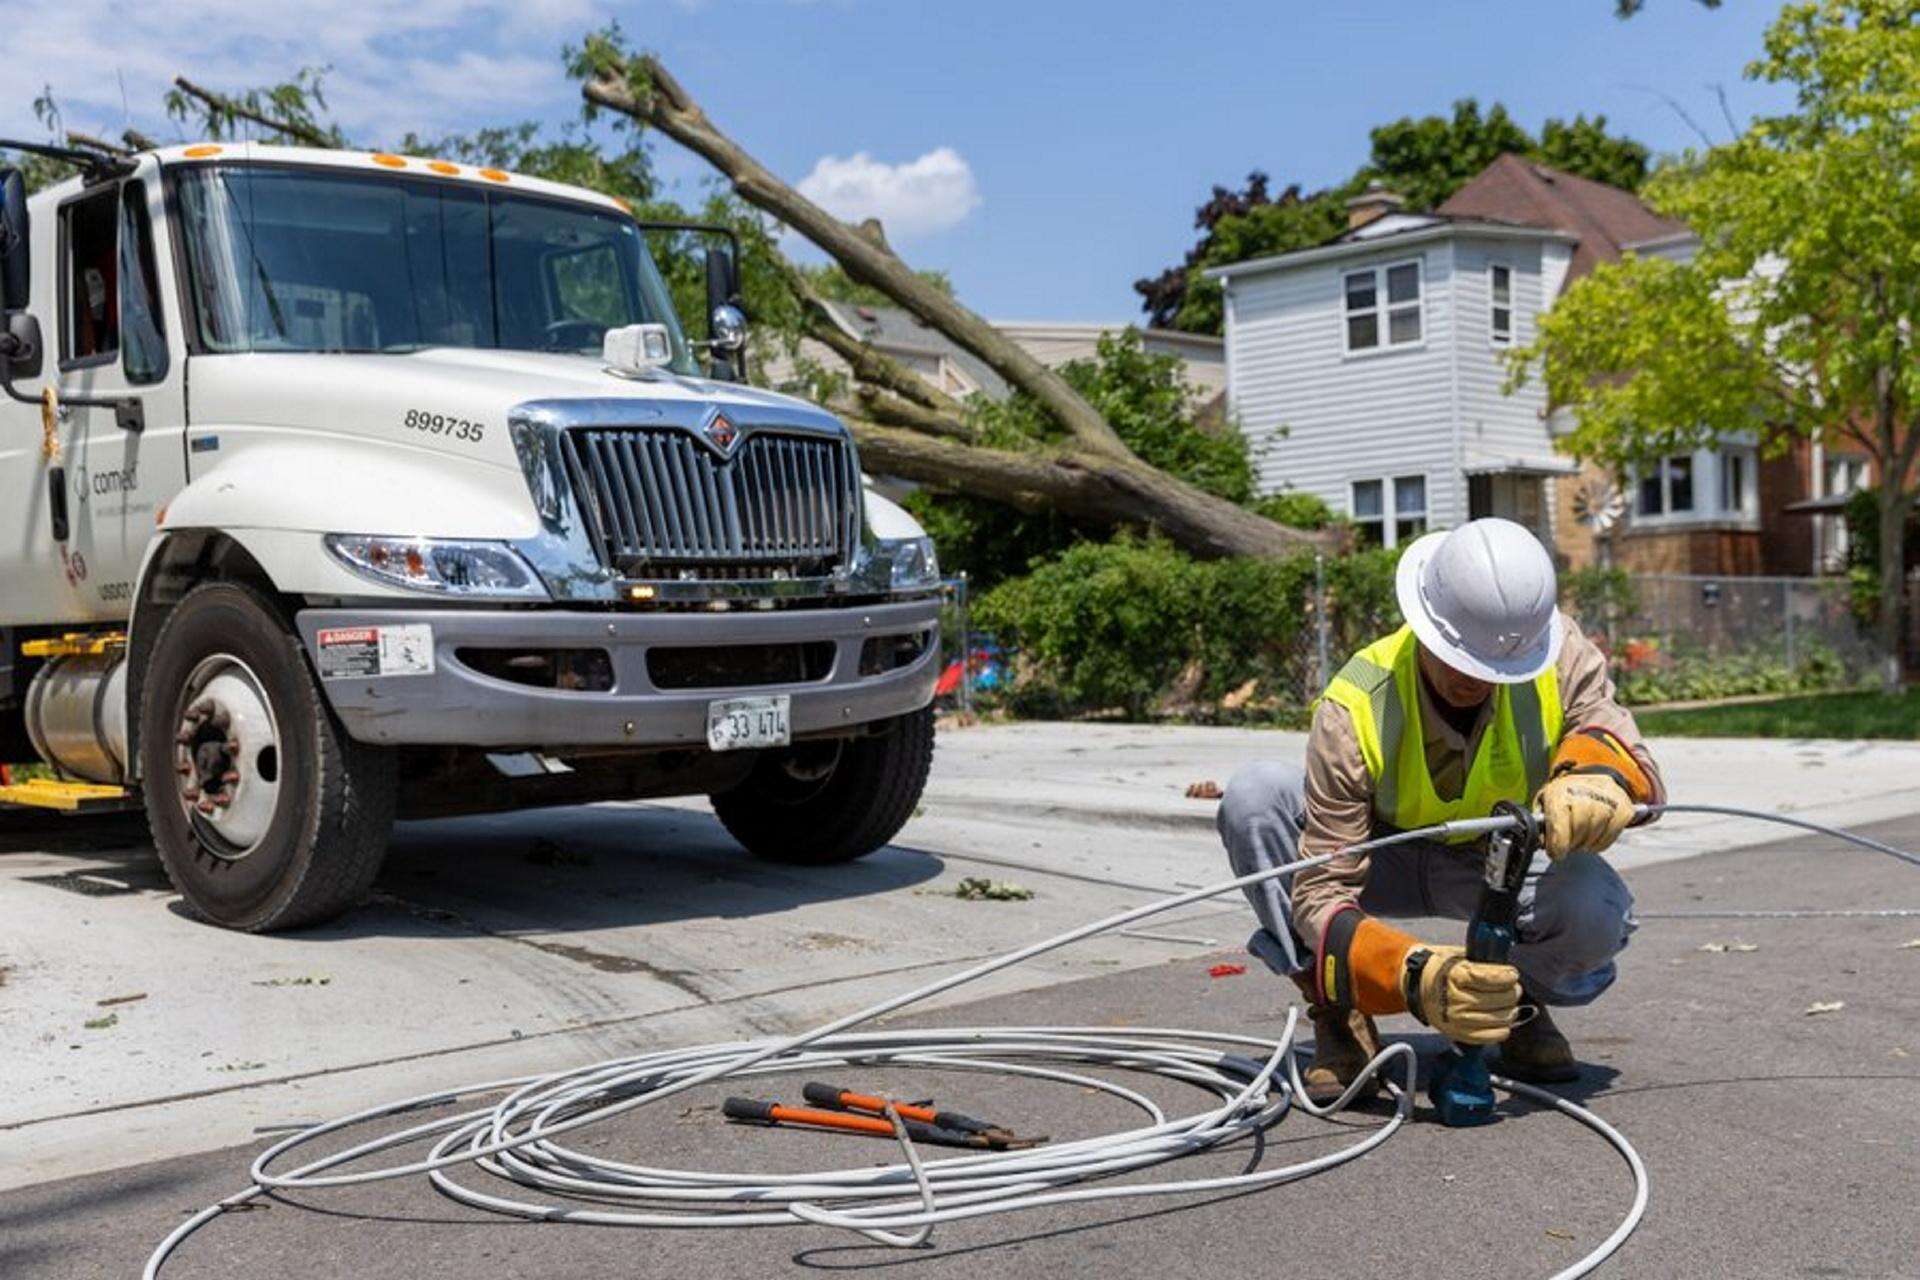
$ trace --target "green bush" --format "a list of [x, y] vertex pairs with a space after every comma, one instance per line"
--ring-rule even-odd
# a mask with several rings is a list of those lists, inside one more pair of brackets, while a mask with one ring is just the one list
[[1664, 653], [1642, 642], [1631, 641], [1623, 649], [1633, 657], [1630, 666], [1616, 676], [1620, 702], [1631, 705], [1726, 698], [1754, 695], [1808, 693], [1844, 688], [1849, 683], [1845, 667], [1837, 653], [1823, 645], [1806, 646], [1791, 665], [1783, 654], [1760, 649], [1715, 655], [1685, 650]]
[[1343, 517], [1336, 513], [1325, 500], [1316, 495], [1297, 491], [1286, 491], [1254, 499], [1247, 504], [1255, 512], [1275, 522], [1289, 527], [1307, 530], [1318, 530], [1343, 521]]
[[[975, 624], [1018, 652], [1010, 706], [1025, 714], [1081, 714], [1116, 710], [1138, 720], [1171, 700], [1183, 704], [1187, 714], [1221, 716], [1220, 700], [1254, 680], [1259, 692], [1229, 713], [1240, 718], [1297, 722], [1315, 690], [1316, 564], [1311, 552], [1283, 559], [1195, 560], [1161, 541], [1121, 538], [1109, 543], [1083, 542], [1035, 565], [1031, 573], [1002, 583], [979, 599]], [[1391, 582], [1396, 553], [1376, 550], [1324, 561], [1321, 570], [1328, 613], [1329, 665], [1336, 667], [1352, 650], [1399, 625]]]
[[1004, 582], [982, 597], [975, 611], [976, 625], [1018, 649], [1025, 665], [1041, 676], [1040, 687], [1015, 691], [1031, 701], [1051, 695], [1066, 709], [1120, 708], [1135, 718], [1143, 715], [1159, 691], [1171, 683], [1184, 665], [1201, 617], [1195, 562], [1161, 542], [1142, 542], [1123, 538], [1107, 544], [1080, 543], [1038, 566], [1029, 575]]

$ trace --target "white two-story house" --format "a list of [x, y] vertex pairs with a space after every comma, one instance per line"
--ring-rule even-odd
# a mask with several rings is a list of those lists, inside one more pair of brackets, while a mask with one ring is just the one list
[[[1549, 419], [1539, 379], [1507, 395], [1505, 351], [1532, 341], [1536, 319], [1579, 276], [1624, 253], [1685, 257], [1696, 243], [1685, 225], [1658, 216], [1631, 193], [1509, 155], [1501, 157], [1432, 213], [1406, 213], [1396, 195], [1375, 188], [1351, 201], [1348, 231], [1327, 244], [1214, 269], [1225, 288], [1229, 408], [1252, 446], [1263, 492], [1296, 489], [1316, 494], [1356, 522], [1364, 538], [1388, 545], [1481, 515], [1501, 515], [1528, 525], [1573, 563], [1591, 558], [1591, 531], [1576, 518], [1577, 500], [1590, 503], [1614, 482], [1555, 452], [1554, 436], [1571, 424]], [[1823, 491], [1804, 457], [1763, 464], [1752, 449], [1737, 445], [1669, 459], [1625, 480], [1616, 544], [1621, 561], [1638, 568], [1712, 572], [1805, 572], [1805, 520], [1775, 520], [1780, 537], [1761, 538], [1762, 529], [1784, 504]]]

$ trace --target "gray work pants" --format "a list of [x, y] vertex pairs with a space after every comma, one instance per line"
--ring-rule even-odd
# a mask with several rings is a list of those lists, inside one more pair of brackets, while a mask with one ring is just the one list
[[[1617, 872], [1599, 855], [1581, 853], [1554, 862], [1538, 854], [1522, 892], [1514, 961], [1529, 997], [1549, 1005], [1581, 1005], [1593, 1000], [1616, 980], [1615, 958], [1635, 928], [1631, 893]], [[1217, 825], [1235, 874], [1244, 875], [1296, 860], [1305, 816], [1305, 774], [1297, 765], [1265, 761], [1243, 767], [1229, 782], [1218, 810]], [[1384, 917], [1470, 917], [1480, 896], [1482, 863], [1476, 851], [1434, 842], [1416, 842], [1374, 851], [1359, 905], [1367, 913]], [[1314, 949], [1294, 931], [1287, 877], [1276, 877], [1245, 889], [1260, 923], [1247, 948], [1276, 972], [1289, 975], [1309, 969]], [[1431, 942], [1456, 943], [1465, 939], [1434, 937]]]

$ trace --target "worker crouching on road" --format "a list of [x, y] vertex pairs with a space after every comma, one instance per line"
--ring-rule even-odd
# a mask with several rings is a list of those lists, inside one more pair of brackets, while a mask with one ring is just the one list
[[[1662, 784], [1630, 713], [1617, 703], [1604, 656], [1555, 606], [1557, 584], [1550, 556], [1529, 531], [1508, 520], [1484, 519], [1413, 542], [1398, 565], [1397, 593], [1406, 626], [1358, 652], [1335, 677], [1314, 712], [1305, 766], [1259, 762], [1230, 780], [1217, 821], [1234, 870], [1240, 875], [1344, 849], [1375, 835], [1488, 815], [1499, 800], [1530, 803], [1543, 814], [1543, 845], [1523, 889], [1513, 965], [1470, 963], [1459, 946], [1423, 943], [1380, 918], [1472, 915], [1482, 884], [1484, 843], [1418, 842], [1351, 856], [1246, 889], [1261, 923], [1248, 948], [1306, 993], [1316, 1049], [1303, 1081], [1315, 1101], [1335, 1099], [1379, 1049], [1372, 1016], [1407, 1011], [1454, 1042], [1503, 1044], [1496, 1070], [1519, 1079], [1549, 1083], [1577, 1078], [1575, 1055], [1546, 1007], [1588, 1004], [1615, 981], [1615, 958], [1634, 928], [1631, 894], [1601, 854], [1633, 820], [1633, 805], [1662, 801]], [[1537, 1011], [1515, 1023], [1522, 997]]]

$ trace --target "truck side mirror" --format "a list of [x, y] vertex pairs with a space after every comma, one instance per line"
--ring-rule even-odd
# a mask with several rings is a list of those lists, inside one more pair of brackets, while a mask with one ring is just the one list
[[30, 249], [29, 220], [24, 179], [18, 169], [0, 169], [0, 311], [13, 312], [25, 310], [29, 306], [30, 283]]
[[40, 376], [44, 349], [38, 320], [26, 310], [8, 311], [0, 328], [0, 383], [16, 379], [32, 379]]
[[723, 380], [739, 380], [744, 376], [743, 355], [746, 342], [745, 317], [739, 307], [739, 284], [738, 265], [732, 253], [718, 245], [710, 245], [705, 256], [709, 351], [713, 362], [712, 377]]

